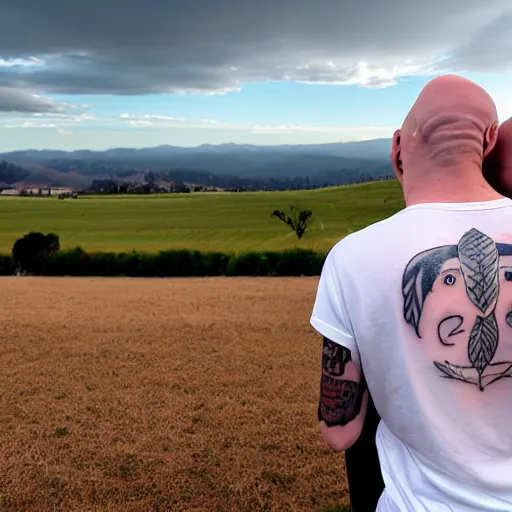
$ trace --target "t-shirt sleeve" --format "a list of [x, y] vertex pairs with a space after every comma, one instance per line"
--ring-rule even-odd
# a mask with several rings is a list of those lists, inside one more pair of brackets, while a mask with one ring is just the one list
[[352, 358], [359, 367], [360, 364], [359, 352], [355, 337], [353, 334], [351, 325], [343, 294], [342, 283], [340, 277], [341, 273], [337, 265], [336, 251], [334, 250], [328, 254], [322, 270], [312, 315], [310, 321], [311, 325], [323, 336], [334, 342], [339, 344], [345, 347], [351, 351]]

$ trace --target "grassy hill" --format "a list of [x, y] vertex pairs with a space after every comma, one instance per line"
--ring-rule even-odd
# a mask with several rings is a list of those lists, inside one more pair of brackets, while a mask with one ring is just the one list
[[[158, 196], [146, 196], [82, 197], [78, 200], [60, 201], [54, 198], [34, 198], [0, 197], [0, 253], [9, 253], [15, 240], [29, 231], [55, 232], [60, 235], [62, 249], [80, 246], [87, 250], [127, 251], [132, 250], [155, 252], [162, 249], [182, 248], [219, 251], [274, 250], [297, 247], [327, 250], [340, 239], [350, 233], [397, 212], [404, 206], [399, 185], [395, 180], [311, 191], [242, 193], [204, 193]], [[302, 240], [297, 240], [296, 236], [281, 222], [270, 217], [274, 209], [285, 208], [292, 204], [312, 210], [316, 219]]]

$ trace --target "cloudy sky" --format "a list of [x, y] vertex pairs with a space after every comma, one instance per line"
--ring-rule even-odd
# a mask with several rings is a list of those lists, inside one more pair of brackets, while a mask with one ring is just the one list
[[193, 146], [229, 142], [263, 144], [328, 142], [388, 137], [401, 122], [423, 85], [435, 75], [449, 72], [468, 77], [486, 88], [495, 99], [502, 121], [512, 115], [512, 3], [508, 0], [386, 0], [159, 0], [90, 0], [84, 3], [67, 0], [0, 0], [0, 150], [53, 148], [60, 149], [156, 146], [162, 144]]

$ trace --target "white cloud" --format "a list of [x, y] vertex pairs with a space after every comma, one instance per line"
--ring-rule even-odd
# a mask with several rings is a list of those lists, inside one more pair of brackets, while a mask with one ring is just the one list
[[27, 122], [23, 122], [21, 123], [17, 123], [0, 125], [0, 128], [11, 129], [15, 129], [24, 128], [22, 129], [31, 128], [57, 128], [58, 125], [53, 123], [37, 123]]
[[283, 124], [279, 125], [260, 125], [246, 126], [252, 133], [286, 133], [309, 132], [332, 133], [338, 133], [342, 134], [357, 131], [363, 131], [382, 132], [386, 137], [388, 133], [393, 131], [393, 128], [384, 126], [365, 127], [327, 126], [317, 126], [306, 124]]
[[285, 76], [285, 80], [301, 83], [321, 85], [356, 85], [373, 88], [382, 88], [397, 85], [397, 78], [404, 77], [422, 76], [429, 77], [438, 74], [433, 63], [424, 62], [420, 64], [407, 64], [384, 67], [364, 61], [357, 62], [351, 69], [341, 64], [337, 64], [332, 61], [316, 61], [297, 66], [294, 72], [289, 73]]
[[512, 117], [512, 96], [510, 91], [503, 90], [491, 95], [495, 101], [497, 107], [498, 115], [500, 122], [502, 122]]
[[119, 117], [127, 126], [139, 128], [158, 129], [171, 129], [175, 128], [192, 129], [214, 129], [232, 131], [241, 131], [256, 134], [285, 134], [302, 133], [339, 134], [340, 139], [350, 138], [354, 140], [360, 138], [364, 134], [370, 134], [367, 138], [387, 137], [392, 135], [394, 128], [386, 126], [364, 126], [360, 127], [334, 126], [319, 126], [307, 124], [256, 124], [228, 123], [212, 119], [187, 119], [176, 117], [151, 114], [123, 114]]
[[153, 126], [154, 124], [154, 123], [150, 121], [138, 120], [131, 120], [127, 123], [131, 126], [135, 126], [139, 127], [144, 126]]
[[22, 58], [6, 59], [0, 58], [0, 67], [8, 68], [15, 67], [22, 67], [20, 68], [26, 67], [43, 66], [45, 62], [35, 57], [31, 57], [27, 59]]
[[152, 119], [166, 121], [186, 121], [186, 119], [181, 117], [177, 117], [169, 116], [154, 114], [141, 114], [137, 115], [137, 114], [124, 113], [120, 115], [120, 119], [135, 119], [144, 120], [144, 119], [148, 120]]
[[30, 114], [14, 114], [0, 113], [0, 128], [8, 129], [31, 128], [60, 128], [64, 134], [68, 134], [68, 128], [82, 126], [89, 123], [97, 121], [101, 124], [109, 123], [112, 120], [108, 118], [97, 118], [88, 113], [82, 113], [80, 114], [71, 112], [67, 113], [59, 112], [49, 112], [43, 113], [39, 112]]

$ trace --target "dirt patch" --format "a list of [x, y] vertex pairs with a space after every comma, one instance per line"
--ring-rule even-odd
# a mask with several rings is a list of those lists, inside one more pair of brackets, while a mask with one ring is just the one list
[[308, 325], [318, 279], [194, 279], [172, 280], [2, 278], [0, 289], [0, 347], [0, 509], [31, 511], [272, 511], [323, 510], [336, 503], [348, 503], [343, 457], [330, 451], [320, 439], [316, 418], [319, 377], [320, 340]]

